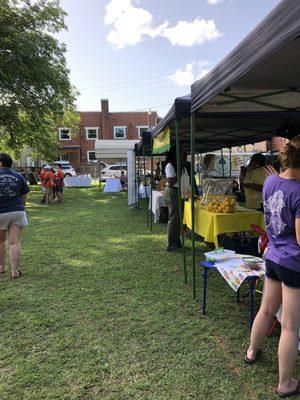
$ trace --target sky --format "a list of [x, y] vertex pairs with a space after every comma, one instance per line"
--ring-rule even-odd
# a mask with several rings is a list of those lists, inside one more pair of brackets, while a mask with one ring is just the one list
[[100, 98], [109, 98], [110, 111], [138, 111], [155, 110], [162, 118], [171, 106], [175, 98], [190, 93], [191, 84], [202, 77], [222, 60], [281, 0], [62, 0], [60, 5], [68, 14], [66, 21], [69, 30], [61, 32], [57, 37], [67, 45], [67, 60], [71, 81], [80, 92], [77, 103], [78, 111], [100, 111]]

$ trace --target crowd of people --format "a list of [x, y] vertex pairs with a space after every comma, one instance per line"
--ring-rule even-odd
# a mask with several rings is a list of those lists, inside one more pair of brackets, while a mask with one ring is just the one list
[[42, 192], [43, 196], [42, 197], [41, 203], [46, 205], [63, 203], [64, 174], [64, 173], [60, 164], [57, 164], [57, 171], [56, 171], [48, 165], [43, 165], [40, 173], [40, 177]]

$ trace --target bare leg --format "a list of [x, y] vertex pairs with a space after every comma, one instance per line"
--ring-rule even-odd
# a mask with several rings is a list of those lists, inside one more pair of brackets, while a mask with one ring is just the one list
[[2, 230], [0, 230], [0, 273], [3, 273], [5, 270], [6, 251], [6, 231]]
[[251, 360], [255, 359], [258, 350], [263, 339], [266, 335], [270, 327], [273, 318], [280, 306], [282, 301], [282, 286], [281, 282], [265, 277], [264, 292], [260, 309], [256, 317], [252, 328], [251, 335], [250, 346], [247, 352], [247, 357]]
[[22, 227], [15, 225], [10, 225], [8, 231], [8, 240], [10, 248], [10, 255], [12, 271], [12, 277], [19, 277], [19, 273], [18, 269], [19, 265], [21, 250], [21, 242], [20, 242], [22, 231]]
[[282, 306], [281, 329], [281, 333], [278, 352], [279, 358], [279, 381], [278, 390], [283, 393], [292, 392], [297, 386], [297, 381], [292, 378], [296, 361], [299, 340], [300, 314], [299, 308], [300, 300], [300, 289], [288, 287], [283, 284], [282, 287], [282, 293], [283, 297]]

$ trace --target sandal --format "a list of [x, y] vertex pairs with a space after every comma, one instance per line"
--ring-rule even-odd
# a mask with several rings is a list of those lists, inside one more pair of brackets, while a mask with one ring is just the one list
[[14, 280], [19, 278], [24, 274], [20, 271], [18, 271], [19, 275], [17, 276], [12, 276], [13, 281]]
[[295, 389], [296, 390], [287, 393], [283, 393], [277, 390], [276, 391], [277, 395], [281, 398], [286, 398], [298, 395], [300, 394], [300, 380], [297, 381], [297, 385]]
[[258, 349], [258, 350], [254, 359], [249, 359], [247, 356], [247, 352], [244, 358], [244, 362], [249, 365], [251, 365], [255, 363], [258, 357], [259, 358], [261, 354], [261, 349]]

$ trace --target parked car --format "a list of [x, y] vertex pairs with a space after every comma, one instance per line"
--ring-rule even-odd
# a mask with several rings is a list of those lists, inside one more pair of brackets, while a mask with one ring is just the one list
[[109, 165], [101, 170], [101, 181], [106, 181], [107, 178], [119, 178], [121, 175], [121, 171], [124, 171], [125, 175], [127, 174], [127, 166], [124, 164], [112, 164], [114, 165]]
[[57, 170], [57, 165], [60, 164], [63, 171], [66, 177], [77, 176], [76, 171], [69, 163], [57, 161], [53, 164], [55, 164], [53, 167], [54, 170]]

